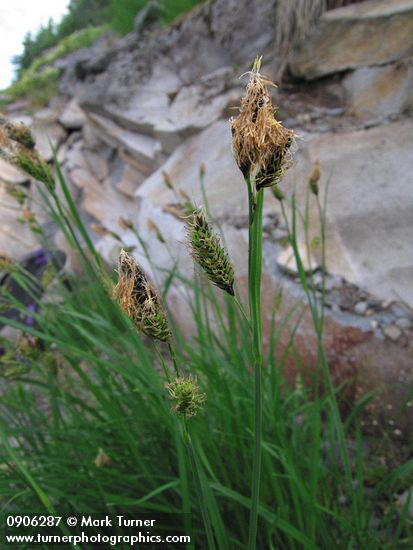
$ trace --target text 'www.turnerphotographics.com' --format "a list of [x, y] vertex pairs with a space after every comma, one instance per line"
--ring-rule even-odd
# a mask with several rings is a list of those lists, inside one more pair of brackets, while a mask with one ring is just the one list
[[[31, 514], [11, 515], [3, 514], [1, 521], [2, 527], [2, 539], [5, 546], [20, 544], [41, 545], [47, 544], [64, 545], [70, 544], [74, 546], [85, 544], [90, 544], [112, 546], [133, 547], [139, 545], [153, 545], [172, 544], [177, 547], [186, 545], [193, 542], [192, 533], [189, 532], [191, 523], [189, 514], [167, 514], [168, 518], [161, 514], [132, 516], [119, 514], [107, 515], [41, 515]], [[175, 525], [172, 533], [170, 525]], [[172, 523], [170, 516], [174, 516]]]

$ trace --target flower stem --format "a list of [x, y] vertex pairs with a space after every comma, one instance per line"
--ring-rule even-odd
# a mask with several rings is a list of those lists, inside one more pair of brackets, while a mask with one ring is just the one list
[[236, 305], [243, 318], [246, 322], [248, 326], [249, 330], [250, 328], [250, 321], [244, 309], [244, 308], [237, 297], [238, 296], [234, 296], [234, 298], [233, 298]]
[[201, 475], [201, 471], [198, 459], [194, 449], [188, 428], [186, 421], [183, 421], [184, 434], [194, 477], [197, 492], [206, 534], [208, 547], [208, 550], [216, 550], [216, 547], [209, 514], [206, 505], [206, 498]]
[[262, 365], [261, 334], [261, 289], [262, 267], [262, 226], [264, 195], [264, 190], [262, 189], [255, 193], [249, 178], [247, 179], [249, 202], [249, 284], [249, 302], [251, 325], [253, 340], [254, 378], [254, 445], [250, 515], [248, 549], [255, 550], [257, 541], [258, 515], [262, 452], [261, 448], [262, 430], [262, 394], [261, 387]]
[[167, 343], [170, 354], [173, 364], [176, 376], [180, 376], [180, 371], [178, 366], [175, 348], [171, 340], [168, 340]]
[[[216, 550], [215, 540], [213, 534], [210, 517], [206, 503], [205, 490], [204, 485], [205, 481], [201, 475], [201, 467], [193, 445], [189, 430], [188, 424], [186, 419], [181, 419], [182, 429], [182, 435], [184, 443], [188, 452], [189, 457], [194, 477], [195, 485], [198, 497], [199, 506], [200, 506], [208, 544], [208, 550]], [[180, 371], [177, 360], [175, 348], [171, 340], [170, 339], [167, 343], [174, 367], [176, 375], [180, 376]]]

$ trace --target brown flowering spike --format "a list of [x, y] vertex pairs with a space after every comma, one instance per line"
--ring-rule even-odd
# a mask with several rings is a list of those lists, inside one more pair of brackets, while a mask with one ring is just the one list
[[132, 221], [128, 219], [121, 216], [118, 219], [118, 224], [121, 228], [122, 229], [126, 231], [127, 230], [134, 230], [134, 226]]
[[164, 244], [166, 241], [160, 229], [159, 228], [152, 219], [150, 216], [147, 220], [147, 226], [150, 231], [154, 231], [158, 240], [162, 243]]
[[8, 120], [4, 116], [0, 115], [0, 158], [11, 164], [30, 175], [35, 179], [42, 182], [50, 189], [54, 189], [54, 181], [48, 165], [40, 156], [34, 148], [35, 142], [29, 129], [22, 124], [16, 124]]
[[98, 468], [105, 467], [110, 465], [111, 461], [110, 457], [108, 456], [102, 448], [99, 448], [98, 452], [95, 459], [94, 458], [94, 463]]
[[275, 118], [276, 108], [273, 106], [271, 96], [268, 91], [268, 86], [275, 86], [275, 84], [261, 75], [259, 71], [261, 60], [256, 58], [246, 90], [246, 95], [242, 99], [238, 116], [230, 120], [232, 135], [234, 156], [239, 167], [245, 177], [254, 175], [256, 188], [268, 187], [276, 184], [288, 167], [295, 142], [295, 135], [293, 131], [284, 127], [281, 122]]
[[309, 180], [309, 186], [312, 193], [317, 196], [319, 192], [319, 182], [321, 175], [320, 165], [318, 159], [314, 164], [312, 173]]
[[35, 146], [35, 141], [31, 133], [30, 129], [26, 127], [23, 123], [15, 123], [7, 119], [7, 118], [0, 114], [0, 126], [4, 128], [7, 133], [9, 138], [14, 141], [19, 143], [28, 149], [33, 150]]
[[234, 294], [234, 271], [225, 250], [221, 245], [219, 236], [213, 232], [211, 225], [207, 221], [205, 214], [202, 209], [197, 209], [187, 222], [187, 233], [191, 254], [194, 260], [205, 272], [212, 283], [233, 296]]
[[138, 329], [150, 337], [167, 342], [171, 340], [171, 335], [168, 325], [165, 313], [160, 303], [159, 297], [144, 273], [139, 267], [132, 256], [128, 254], [124, 249], [120, 251], [118, 271], [119, 277], [118, 282], [114, 290], [114, 295], [123, 311], [128, 315]]

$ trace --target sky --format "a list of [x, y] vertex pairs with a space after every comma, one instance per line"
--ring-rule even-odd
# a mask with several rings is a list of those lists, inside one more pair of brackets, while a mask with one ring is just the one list
[[8, 86], [12, 81], [14, 74], [14, 69], [11, 61], [12, 57], [22, 52], [22, 42], [25, 35], [28, 31], [36, 31], [42, 23], [46, 24], [50, 16], [56, 21], [59, 21], [66, 10], [69, 0], [0, 0], [0, 90]]

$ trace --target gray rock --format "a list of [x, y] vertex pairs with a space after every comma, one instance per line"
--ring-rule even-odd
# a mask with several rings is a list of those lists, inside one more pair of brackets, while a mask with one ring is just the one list
[[391, 305], [391, 312], [394, 316], [402, 318], [405, 317], [409, 317], [413, 313], [411, 309], [406, 305], [401, 304], [403, 303], [397, 302], [396, 302]]
[[26, 174], [14, 167], [7, 163], [2, 159], [0, 157], [0, 182], [8, 183], [13, 184], [26, 184], [29, 182], [29, 178]]
[[407, 318], [398, 318], [395, 323], [397, 326], [403, 330], [407, 330], [411, 328], [413, 324], [411, 320]]
[[376, 122], [389, 116], [403, 112], [413, 105], [413, 96], [412, 92], [413, 82], [413, 67], [412, 60], [408, 59], [383, 66], [365, 67], [357, 69], [344, 79], [344, 86], [348, 97], [350, 113], [367, 122]]
[[413, 0], [394, 0], [390, 2], [383, 0], [367, 0], [329, 11], [323, 14], [313, 31], [294, 51], [290, 59], [290, 68], [293, 74], [310, 80], [318, 77], [353, 68], [379, 65], [413, 55]]
[[[18, 223], [17, 218], [21, 215], [21, 210], [15, 200], [7, 194], [5, 185], [0, 184], [0, 218], [1, 222], [0, 241], [0, 254], [4, 255], [14, 261], [20, 261], [37, 248], [38, 248], [38, 243], [37, 239], [26, 224]], [[0, 163], [0, 170], [2, 165]]]
[[[200, 78], [224, 67], [242, 66], [247, 68], [258, 53], [272, 50], [274, 31], [276, 20], [276, 0], [270, 0], [263, 2], [251, 2], [247, 0], [220, 0], [203, 3], [175, 25], [154, 33], [147, 39], [139, 41], [134, 33], [123, 42], [105, 71], [87, 84], [81, 103], [91, 110], [107, 115], [110, 111], [124, 117], [140, 131], [147, 131], [148, 127], [137, 127], [147, 122], [152, 127], [155, 117], [158, 121], [162, 115], [159, 111], [169, 105], [169, 93], [176, 93], [183, 86], [195, 84]], [[168, 77], [152, 79], [152, 71], [162, 66], [162, 72]], [[175, 90], [162, 91], [165, 82], [175, 80]], [[143, 102], [143, 92], [146, 92], [147, 115], [138, 109]], [[151, 114], [151, 108], [148, 104], [150, 93], [154, 98], [153, 107], [158, 109], [158, 113]]]
[[[401, 300], [413, 305], [413, 248], [410, 244], [413, 227], [412, 205], [413, 201], [413, 187], [410, 182], [413, 171], [413, 120], [407, 116], [404, 120], [367, 130], [323, 135], [307, 135], [300, 142], [294, 165], [286, 174], [281, 186], [287, 196], [296, 184], [298, 204], [304, 205], [308, 179], [314, 160], [319, 159], [321, 170], [320, 190], [322, 194], [328, 181], [327, 228], [326, 255], [328, 272], [342, 276], [348, 281], [383, 299]], [[310, 200], [310, 239], [319, 234], [319, 223], [315, 202]], [[300, 241], [304, 238], [303, 231], [299, 227]]]
[[367, 309], [367, 304], [365, 301], [361, 301], [356, 304], [354, 308], [355, 313], [356, 313], [359, 315], [364, 315]]
[[398, 326], [394, 325], [388, 325], [383, 328], [383, 332], [385, 335], [387, 337], [393, 341], [397, 341], [400, 337], [402, 334], [402, 332]]
[[226, 219], [230, 211], [231, 218], [240, 215], [244, 215], [248, 210], [244, 183], [241, 173], [235, 163], [231, 150], [231, 132], [227, 121], [219, 121], [214, 123], [205, 130], [176, 149], [163, 166], [152, 174], [138, 189], [136, 195], [139, 199], [149, 200], [156, 205], [165, 205], [176, 202], [175, 194], [165, 186], [162, 171], [166, 171], [177, 188], [186, 192], [197, 205], [203, 204], [199, 178], [199, 168], [203, 162], [206, 167], [205, 184], [211, 211], [214, 217], [220, 219]]
[[[288, 245], [279, 255], [277, 259], [278, 266], [285, 271], [294, 275], [298, 275], [298, 269], [294, 251], [291, 245]], [[305, 244], [298, 244], [298, 249], [299, 255], [301, 259], [303, 268], [306, 273], [309, 273], [319, 268], [319, 264], [312, 254], [308, 254], [308, 250]]]
[[59, 122], [68, 130], [74, 130], [81, 129], [86, 120], [85, 115], [83, 111], [79, 106], [77, 98], [73, 98], [66, 106], [63, 110], [59, 118]]
[[89, 120], [95, 125], [95, 131], [100, 137], [100, 139], [112, 146], [129, 154], [142, 167], [143, 171], [148, 174], [155, 168], [157, 155], [160, 151], [160, 143], [149, 135], [140, 134], [126, 130], [108, 118], [98, 115], [89, 113]]
[[340, 288], [343, 284], [343, 280], [341, 276], [335, 275], [329, 275], [326, 279], [325, 285], [325, 289], [326, 291], [330, 291], [336, 288]]
[[407, 515], [411, 518], [413, 518], [413, 487], [410, 488], [410, 489], [403, 492], [397, 499], [396, 504], [399, 509], [403, 509], [406, 505], [409, 500], [409, 505], [407, 511]]
[[53, 148], [57, 150], [59, 146], [63, 141], [66, 136], [66, 133], [60, 124], [56, 122], [48, 122], [36, 119], [35, 119], [31, 129], [36, 141], [36, 147], [41, 156], [49, 163], [53, 157]]
[[138, 187], [142, 184], [145, 179], [145, 176], [131, 166], [127, 164], [123, 166], [122, 173], [120, 178], [115, 184], [120, 192], [124, 194], [129, 197], [133, 198], [135, 194]]

